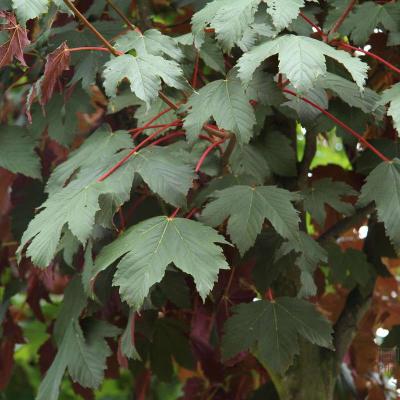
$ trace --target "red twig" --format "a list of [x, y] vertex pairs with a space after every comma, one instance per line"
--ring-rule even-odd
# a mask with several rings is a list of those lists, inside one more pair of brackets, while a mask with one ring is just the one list
[[141, 142], [124, 157], [109, 170], [100, 177], [97, 181], [100, 182], [104, 181], [107, 178], [128, 161], [129, 158], [133, 155], [146, 144], [156, 137], [157, 136], [162, 132], [169, 128], [168, 124], [166, 127], [161, 128], [145, 139]]
[[356, 3], [357, 0], [351, 0], [350, 2], [342, 14], [337, 20], [334, 24], [332, 28], [330, 30], [328, 34], [328, 36], [332, 35], [333, 33], [337, 31], [349, 14]]
[[361, 52], [365, 54], [385, 65], [392, 70], [397, 73], [400, 74], [400, 69], [395, 66], [381, 57], [375, 54], [358, 47], [353, 46], [349, 44], [342, 42], [332, 42], [332, 44], [336, 44], [339, 46], [346, 48], [350, 50], [357, 51]]
[[192, 86], [195, 90], [196, 89], [198, 76], [199, 68], [200, 57], [200, 53], [198, 50], [197, 53], [195, 63], [194, 72], [192, 82]]
[[170, 219], [174, 219], [180, 210], [179, 206], [178, 208], [176, 208], [169, 218]]
[[314, 23], [314, 22], [309, 19], [306, 15], [301, 12], [300, 11], [300, 16], [311, 26], [312, 26], [323, 39], [325, 41], [327, 40], [327, 36], [320, 27], [315, 24]]
[[199, 172], [200, 169], [208, 155], [213, 151], [213, 149], [219, 146], [224, 143], [226, 139], [222, 139], [222, 140], [212, 143], [204, 152], [198, 162], [195, 169], [195, 172]]
[[288, 89], [283, 89], [283, 93], [284, 92], [293, 96], [297, 97], [314, 108], [318, 110], [324, 114], [338, 125], [344, 129], [361, 142], [372, 151], [380, 158], [386, 162], [391, 161], [377, 149], [372, 145], [362, 136], [336, 117], [315, 103], [307, 99]]
[[274, 301], [274, 296], [271, 288], [269, 288], [266, 295], [267, 299], [272, 302]]
[[[111, 53], [110, 49], [101, 47], [88, 46], [90, 47], [85, 47], [69, 48], [65, 51], [70, 52], [89, 51], [98, 51]], [[123, 52], [116, 50], [120, 56], [121, 55], [124, 54]]]
[[[151, 124], [170, 111], [171, 111], [171, 108], [167, 108], [159, 113], [146, 123], [143, 127], [131, 129], [129, 132], [135, 133], [140, 133], [144, 130], [149, 128], [151, 125]], [[139, 135], [135, 135], [135, 137], [137, 136]]]
[[159, 144], [174, 138], [178, 137], [182, 137], [186, 135], [185, 132], [181, 131], [176, 131], [178, 132], [173, 132], [151, 143], [151, 146], [159, 145]]
[[187, 219], [191, 219], [199, 210], [198, 208], [194, 208], [184, 217]]
[[[147, 126], [148, 123], [147, 122], [145, 126], [136, 128], [129, 130], [129, 132], [136, 133], [140, 131], [141, 132], [145, 130], [152, 129], [156, 129], [164, 127], [169, 124], [160, 124]], [[172, 126], [177, 126], [175, 127], [182, 125], [182, 122], [178, 122]]]

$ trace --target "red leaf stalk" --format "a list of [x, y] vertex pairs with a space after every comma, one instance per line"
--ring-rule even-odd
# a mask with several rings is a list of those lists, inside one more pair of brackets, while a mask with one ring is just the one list
[[214, 149], [224, 143], [226, 139], [225, 139], [215, 142], [208, 147], [204, 152], [198, 162], [195, 169], [195, 172], [199, 172], [199, 171], [201, 167], [205, 161], [207, 157], [213, 150]]
[[361, 142], [372, 151], [380, 158], [386, 162], [391, 161], [377, 149], [372, 145], [362, 136], [336, 117], [315, 103], [307, 99], [288, 89], [283, 89], [283, 93], [284, 92], [293, 96], [297, 97], [314, 108], [318, 110], [324, 114], [338, 125], [344, 129]]
[[[100, 182], [104, 181], [106, 179], [123, 165], [127, 162], [132, 155], [133, 155], [146, 144], [156, 137], [161, 133], [167, 129], [168, 129], [170, 125], [166, 125], [168, 126], [161, 128], [145, 139], [141, 142], [133, 149], [122, 159], [117, 163], [109, 170], [100, 177], [97, 181]], [[172, 124], [176, 122], [175, 120], [174, 122], [170, 124]]]

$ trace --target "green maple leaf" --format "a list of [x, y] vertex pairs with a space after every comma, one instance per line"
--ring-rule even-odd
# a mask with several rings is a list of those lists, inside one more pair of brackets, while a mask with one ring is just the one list
[[268, 6], [267, 12], [271, 15], [273, 22], [277, 29], [281, 30], [289, 25], [299, 14], [300, 10], [304, 5], [304, 0], [263, 0], [267, 2]]
[[103, 73], [104, 79], [104, 87], [106, 92], [109, 97], [115, 97], [117, 93], [117, 88], [121, 82], [125, 79], [129, 81], [132, 92], [139, 98], [149, 105], [151, 101], [156, 98], [161, 87], [161, 79], [168, 85], [177, 89], [182, 89], [186, 88], [183, 73], [180, 67], [175, 61], [164, 59], [163, 57], [150, 54], [143, 54], [139, 56], [133, 56], [129, 54], [125, 54], [120, 56], [113, 58], [105, 64], [105, 69]]
[[157, 56], [161, 55], [168, 56], [174, 60], [179, 61], [183, 58], [183, 54], [177, 45], [176, 41], [171, 37], [164, 35], [156, 29], [149, 29], [142, 34], [136, 31], [130, 31], [117, 39], [115, 43], [115, 48], [123, 52], [127, 52], [133, 49], [140, 55], [151, 54]]
[[104, 321], [90, 320], [90, 324], [86, 324], [86, 333], [85, 337], [79, 323], [79, 317], [86, 304], [86, 298], [79, 273], [71, 281], [66, 290], [60, 312], [55, 324], [55, 336], [58, 349], [57, 354], [40, 385], [36, 400], [57, 400], [59, 396], [59, 390], [64, 373], [68, 369], [71, 379], [84, 387], [96, 389], [103, 381], [106, 368], [106, 359], [112, 353], [105, 338], [117, 336], [121, 330]]
[[319, 245], [318, 242], [306, 233], [302, 231], [299, 232], [298, 240], [294, 241], [294, 240], [283, 243], [274, 258], [278, 260], [283, 256], [292, 252], [298, 255], [294, 263], [299, 267], [301, 274], [300, 279], [302, 285], [298, 294], [299, 297], [306, 297], [315, 295], [317, 288], [315, 284], [313, 276], [316, 268], [322, 262], [327, 262], [327, 253], [324, 248]]
[[284, 238], [294, 241], [298, 241], [299, 223], [299, 217], [291, 202], [299, 199], [298, 195], [283, 189], [272, 186], [251, 187], [249, 186], [239, 185], [219, 191], [215, 191], [211, 196], [217, 199], [207, 205], [202, 214], [202, 220], [212, 226], [218, 226], [229, 217], [227, 231], [233, 242], [238, 248], [242, 255], [253, 245], [258, 235], [261, 231], [265, 219], [268, 219], [277, 232]]
[[382, 26], [389, 31], [398, 31], [399, 24], [400, 20], [399, 16], [400, 14], [398, 5], [394, 4], [386, 4], [382, 5], [371, 1], [367, 1], [359, 5], [357, 5], [346, 21], [346, 26], [351, 27], [351, 38], [353, 42], [359, 45], [365, 44], [376, 27]]
[[341, 249], [337, 244], [331, 244], [327, 247], [328, 255], [328, 262], [333, 280], [340, 283], [348, 288], [353, 288], [357, 283], [362, 288], [366, 287], [372, 276], [374, 276], [374, 266], [368, 262], [366, 254], [360, 251], [350, 248], [343, 251]]
[[[98, 182], [98, 178], [106, 172], [126, 155], [129, 150], [117, 151], [126, 145], [130, 135], [122, 131], [113, 133], [106, 128], [100, 128], [81, 148], [71, 154], [70, 159], [56, 168], [49, 182], [47, 189], [50, 193], [49, 198], [40, 206], [41, 210], [30, 223], [22, 238], [18, 252], [19, 258], [24, 248], [28, 244], [26, 253], [38, 267], [46, 267], [54, 257], [65, 227], [84, 245], [92, 232], [95, 222], [96, 215], [101, 210], [100, 203], [100, 196], [109, 196], [110, 203], [115, 204], [109, 216], [110, 219], [117, 208], [129, 199], [133, 180], [136, 173], [149, 185], [150, 189], [175, 206], [184, 206], [186, 202], [186, 196], [192, 184], [194, 175], [193, 169], [181, 160], [177, 161], [167, 148], [149, 148], [135, 154], [120, 168], [102, 182]], [[63, 187], [65, 182], [76, 174], [75, 178], [67, 186]], [[98, 149], [104, 149], [100, 157]]]
[[194, 36], [196, 48], [201, 48], [205, 37], [204, 29], [208, 27], [215, 29], [216, 37], [226, 51], [230, 51], [234, 45], [242, 39], [244, 32], [253, 21], [260, 0], [237, 0], [233, 2], [230, 0], [214, 0], [206, 5], [202, 10], [194, 14], [192, 21], [192, 29]]
[[379, 221], [384, 223], [386, 232], [396, 249], [400, 250], [400, 210], [399, 206], [400, 202], [400, 161], [397, 157], [390, 162], [383, 162], [376, 167], [367, 177], [366, 182], [362, 188], [358, 204], [364, 206], [371, 202], [375, 202]]
[[242, 351], [250, 350], [257, 357], [260, 362], [275, 371], [282, 373], [291, 365], [294, 356], [299, 353], [299, 344], [298, 340], [299, 335], [312, 343], [322, 347], [331, 348], [332, 344], [332, 329], [329, 323], [315, 308], [312, 304], [300, 299], [281, 297], [272, 302], [262, 300], [246, 304], [240, 304], [234, 308], [234, 315], [226, 323], [224, 329], [225, 333], [222, 344], [222, 353], [225, 360], [231, 358]]
[[385, 104], [390, 103], [387, 114], [393, 118], [393, 122], [396, 129], [400, 136], [400, 83], [397, 83], [390, 88], [384, 91], [381, 99], [377, 104]]
[[382, 107], [379, 107], [379, 103], [380, 97], [376, 92], [368, 88], [367, 88], [361, 93], [357, 85], [354, 83], [340, 76], [328, 72], [325, 76], [320, 79], [317, 84], [325, 89], [328, 89], [332, 91], [345, 102], [352, 107], [360, 108], [365, 113], [375, 113], [381, 117], [384, 111]]
[[18, 19], [24, 23], [28, 20], [38, 17], [38, 16], [47, 12], [48, 8], [49, 0], [12, 0], [12, 6], [16, 13], [18, 17]]
[[14, 173], [19, 173], [34, 178], [41, 179], [41, 169], [40, 160], [34, 149], [36, 143], [26, 130], [20, 127], [7, 125], [0, 125], [0, 167], [4, 168]]
[[181, 270], [193, 276], [197, 288], [203, 300], [207, 296], [217, 278], [219, 270], [228, 268], [221, 248], [213, 243], [228, 243], [216, 231], [197, 222], [181, 218], [173, 219], [161, 216], [149, 219], [134, 226], [109, 245], [103, 248], [96, 260], [94, 269], [96, 274], [106, 268], [122, 256], [118, 264], [113, 284], [119, 286], [121, 297], [131, 306], [136, 309], [140, 308], [151, 287], [161, 281], [169, 264], [173, 263]]
[[279, 54], [279, 71], [287, 76], [293, 86], [298, 90], [305, 91], [313, 87], [316, 80], [320, 77], [326, 75], [327, 71], [325, 61], [326, 56], [334, 59], [343, 65], [349, 72], [361, 90], [364, 86], [368, 65], [364, 63], [358, 58], [354, 57], [343, 51], [335, 49], [323, 42], [305, 36], [284, 35], [256, 46], [251, 50], [243, 55], [238, 61], [239, 75], [243, 82], [247, 84], [251, 81], [254, 72], [266, 58]]
[[301, 192], [304, 198], [304, 206], [305, 208], [317, 222], [321, 226], [323, 226], [325, 221], [326, 215], [325, 204], [329, 205], [337, 211], [345, 215], [351, 215], [354, 211], [354, 207], [350, 204], [341, 200], [341, 196], [354, 196], [358, 193], [353, 190], [350, 186], [343, 182], [332, 181], [330, 178], [325, 178], [314, 182], [311, 187]]
[[208, 84], [195, 93], [190, 97], [186, 107], [189, 111], [184, 123], [184, 128], [186, 129], [188, 140], [193, 143], [198, 137], [204, 124], [213, 116], [219, 128], [236, 133], [238, 140], [242, 143], [248, 143], [253, 133], [252, 130], [256, 123], [254, 111], [249, 103], [249, 99], [235, 74], [231, 72], [225, 80], [218, 80]]

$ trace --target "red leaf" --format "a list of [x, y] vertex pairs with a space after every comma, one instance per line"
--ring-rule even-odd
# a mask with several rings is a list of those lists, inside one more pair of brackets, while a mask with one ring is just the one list
[[65, 42], [53, 52], [48, 55], [45, 67], [44, 75], [40, 83], [40, 104], [45, 105], [49, 101], [53, 94], [56, 85], [58, 80], [61, 76], [64, 71], [69, 70], [70, 58], [70, 54], [69, 49]]
[[30, 44], [30, 42], [27, 35], [28, 31], [17, 23], [14, 15], [8, 12], [2, 11], [0, 13], [0, 18], [6, 19], [7, 22], [4, 24], [0, 24], [0, 31], [9, 31], [9, 39], [5, 43], [0, 46], [0, 68], [13, 62], [14, 57], [21, 62], [22, 65], [27, 66], [24, 57], [24, 48]]

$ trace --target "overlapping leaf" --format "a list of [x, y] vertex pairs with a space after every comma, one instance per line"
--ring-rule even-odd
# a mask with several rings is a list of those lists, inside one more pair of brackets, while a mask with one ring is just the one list
[[372, 201], [376, 204], [377, 213], [379, 221], [384, 223], [387, 234], [391, 240], [396, 249], [400, 249], [400, 163], [400, 159], [396, 158], [389, 162], [384, 162], [378, 165], [368, 176], [365, 184], [362, 188], [359, 201], [359, 205], [365, 206]]
[[253, 22], [255, 13], [261, 0], [238, 0], [234, 2], [230, 0], [214, 0], [206, 5], [203, 9], [198, 12], [193, 16], [192, 21], [193, 31], [195, 39], [195, 44], [197, 48], [201, 47], [204, 41], [205, 34], [204, 29], [208, 27], [215, 29], [216, 36], [225, 50], [230, 51], [233, 46], [241, 39], [247, 27]]
[[231, 73], [225, 80], [218, 80], [208, 84], [190, 97], [187, 104], [188, 114], [183, 125], [187, 132], [188, 139], [192, 142], [196, 140], [204, 125], [212, 116], [220, 128], [233, 132], [241, 143], [248, 143], [252, 135], [252, 129], [256, 123], [254, 111], [249, 102], [249, 100], [235, 74]]
[[238, 62], [239, 70], [239, 77], [246, 83], [250, 82], [254, 72], [264, 60], [276, 54], [279, 54], [279, 70], [287, 76], [293, 86], [297, 89], [304, 91], [311, 88], [319, 77], [326, 75], [327, 71], [325, 61], [325, 56], [332, 58], [342, 64], [349, 72], [361, 90], [363, 88], [366, 78], [368, 66], [358, 58], [354, 57], [343, 51], [335, 49], [323, 42], [304, 36], [285, 35], [275, 39], [264, 42], [243, 55]]
[[207, 205], [202, 215], [202, 220], [214, 227], [222, 223], [225, 219], [229, 218], [227, 231], [232, 240], [243, 255], [254, 243], [257, 236], [261, 231], [265, 219], [268, 219], [277, 232], [283, 237], [291, 241], [298, 241], [298, 230], [299, 218], [296, 211], [291, 202], [298, 200], [298, 196], [286, 190], [271, 186], [252, 187], [239, 185], [216, 192], [211, 196], [217, 199]]
[[222, 344], [222, 352], [224, 359], [228, 359], [243, 351], [250, 350], [259, 360], [263, 364], [277, 372], [283, 373], [291, 365], [293, 358], [299, 351], [299, 335], [310, 342], [319, 346], [330, 348], [332, 329], [328, 321], [315, 309], [313, 305], [303, 300], [285, 297], [281, 297], [272, 302], [262, 300], [246, 304], [242, 304], [234, 308], [234, 314], [226, 323], [224, 329], [225, 333]]
[[[130, 191], [135, 174], [139, 174], [153, 191], [175, 206], [184, 206], [186, 199], [186, 195], [192, 185], [193, 169], [183, 162], [177, 162], [166, 148], [149, 148], [137, 153], [124, 165], [103, 182], [98, 182], [97, 179], [114, 165], [125, 155], [127, 150], [117, 154], [117, 150], [124, 148], [129, 140], [129, 135], [124, 132], [113, 133], [106, 128], [101, 130], [94, 134], [92, 139], [88, 139], [83, 147], [75, 152], [67, 162], [56, 169], [48, 184], [49, 198], [40, 206], [41, 210], [30, 223], [22, 238], [18, 251], [20, 255], [27, 242], [27, 254], [37, 266], [45, 267], [49, 264], [57, 250], [65, 225], [81, 243], [85, 243], [89, 237], [94, 226], [96, 214], [100, 209], [100, 196], [109, 195], [111, 204], [117, 207], [129, 199]], [[67, 186], [62, 187], [65, 181], [71, 177], [73, 173], [77, 173], [75, 178]], [[96, 151], [100, 148], [107, 149], [101, 155]], [[92, 162], [97, 155], [96, 163]]]
[[14, 173], [19, 173], [34, 178], [41, 178], [41, 169], [39, 157], [34, 150], [35, 142], [26, 130], [20, 127], [7, 125], [0, 125], [0, 167], [7, 169]]
[[397, 83], [390, 88], [384, 91], [381, 99], [377, 104], [385, 104], [390, 103], [387, 114], [393, 118], [394, 125], [399, 135], [400, 135], [400, 83]]
[[214, 230], [198, 222], [180, 218], [169, 218], [161, 216], [152, 218], [133, 226], [111, 244], [103, 248], [96, 260], [94, 269], [96, 274], [106, 268], [121, 257], [114, 279], [114, 285], [119, 286], [121, 296], [132, 308], [139, 309], [152, 286], [161, 281], [169, 264], [173, 263], [181, 270], [193, 276], [198, 291], [203, 299], [207, 296], [217, 278], [219, 270], [228, 268], [221, 248], [214, 243], [226, 243], [225, 239]]
[[345, 215], [351, 215], [354, 211], [354, 207], [349, 203], [341, 200], [341, 196], [353, 196], [357, 194], [350, 186], [343, 182], [333, 181], [329, 178], [325, 178], [314, 182], [311, 187], [303, 191], [302, 194], [304, 198], [304, 206], [305, 208], [317, 222], [321, 226], [323, 226], [325, 221], [326, 215], [325, 204], [329, 205], [337, 211]]
[[130, 54], [126, 54], [113, 58], [105, 64], [104, 77], [104, 85], [107, 95], [111, 97], [115, 97], [117, 93], [117, 89], [120, 83], [125, 79], [129, 81], [132, 92], [139, 98], [149, 105], [151, 101], [156, 98], [161, 87], [161, 81], [163, 81], [169, 86], [179, 89], [185, 89], [185, 84], [182, 71], [180, 67], [175, 61], [167, 60], [160, 56], [156, 56], [151, 54], [143, 54], [139, 56], [133, 56]]

